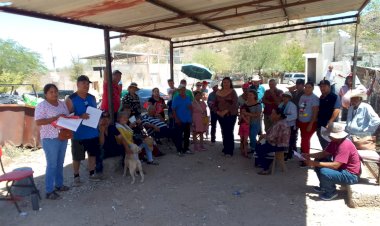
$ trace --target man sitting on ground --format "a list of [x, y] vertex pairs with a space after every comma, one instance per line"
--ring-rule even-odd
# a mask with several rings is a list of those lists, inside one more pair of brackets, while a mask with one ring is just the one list
[[[361, 165], [358, 152], [351, 140], [347, 139], [348, 134], [344, 130], [344, 126], [338, 123], [334, 122], [329, 124], [327, 129], [323, 135], [327, 137], [331, 140], [325, 150], [321, 152], [312, 154], [302, 154], [306, 159], [305, 163], [309, 166], [315, 167], [315, 171], [320, 182], [320, 187], [313, 187], [316, 192], [320, 193], [319, 197], [323, 200], [331, 200], [337, 197], [338, 195], [336, 191], [336, 184], [346, 185], [349, 184], [354, 184], [358, 182], [361, 169], [360, 170]], [[321, 160], [329, 157], [332, 157], [332, 162]], [[315, 161], [311, 161], [310, 158], [315, 158]]]

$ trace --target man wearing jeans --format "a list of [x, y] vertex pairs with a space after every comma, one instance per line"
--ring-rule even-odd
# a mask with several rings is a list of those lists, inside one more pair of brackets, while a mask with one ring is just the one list
[[[320, 182], [319, 187], [314, 187], [314, 191], [320, 193], [319, 197], [323, 200], [331, 200], [337, 197], [338, 195], [336, 191], [336, 184], [346, 185], [347, 184], [354, 184], [358, 182], [359, 176], [361, 171], [360, 167], [361, 165], [358, 152], [353, 143], [347, 138], [348, 134], [344, 130], [344, 125], [335, 122], [329, 124], [327, 129], [323, 134], [330, 142], [326, 149], [321, 152], [313, 154], [302, 154], [306, 159], [305, 163], [309, 166], [315, 167], [315, 171]], [[332, 157], [332, 162], [321, 160], [329, 157]], [[315, 161], [311, 161], [310, 158], [315, 158]]]

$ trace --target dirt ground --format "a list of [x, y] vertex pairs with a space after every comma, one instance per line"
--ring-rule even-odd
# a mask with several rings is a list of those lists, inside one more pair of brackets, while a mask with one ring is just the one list
[[[44, 199], [40, 202], [41, 211], [33, 211], [30, 202], [30, 197], [21, 202], [21, 209], [26, 212], [28, 216], [19, 216], [13, 204], [8, 202], [0, 202], [0, 225], [5, 226], [28, 225], [32, 226], [85, 225], [95, 226], [124, 225], [266, 225], [312, 226], [349, 225], [379, 225], [380, 208], [362, 208], [352, 209], [347, 206], [347, 191], [339, 191], [339, 197], [332, 201], [320, 201], [317, 195], [312, 190], [312, 186], [319, 185], [315, 174], [311, 169], [299, 168], [296, 160], [287, 161], [287, 172], [276, 171], [274, 175], [268, 176], [257, 175], [258, 169], [253, 168], [253, 160], [244, 158], [238, 154], [238, 145], [236, 145], [235, 154], [232, 158], [221, 157], [222, 144], [220, 139], [213, 145], [207, 144], [207, 151], [181, 157], [176, 156], [174, 146], [166, 144], [159, 146], [167, 155], [156, 159], [160, 162], [160, 166], [142, 165], [146, 174], [144, 183], [130, 184], [131, 177], [122, 177], [122, 171], [118, 172], [101, 182], [89, 182], [87, 178], [86, 163], [82, 163], [81, 172], [82, 178], [85, 183], [80, 187], [72, 187], [70, 191], [62, 193], [62, 199], [53, 201]], [[22, 166], [31, 166], [35, 172], [35, 180], [40, 191], [44, 196], [44, 172], [46, 165], [43, 150], [38, 150], [33, 152], [26, 152], [21, 156], [12, 160], [6, 167], [7, 171]], [[65, 161], [65, 180], [67, 185], [72, 184], [71, 154], [69, 146]], [[314, 137], [312, 145], [318, 149], [318, 143]]]

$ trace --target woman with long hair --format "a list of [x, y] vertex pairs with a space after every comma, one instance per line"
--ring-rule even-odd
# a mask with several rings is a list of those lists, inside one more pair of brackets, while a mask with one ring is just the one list
[[68, 141], [67, 139], [63, 140], [59, 139], [59, 129], [53, 126], [52, 122], [56, 121], [61, 116], [68, 115], [69, 111], [65, 103], [65, 102], [58, 100], [58, 89], [56, 85], [52, 84], [46, 84], [43, 90], [46, 99], [37, 105], [35, 111], [35, 116], [36, 124], [40, 126], [40, 134], [43, 150], [44, 150], [47, 163], [45, 177], [45, 182], [46, 198], [53, 200], [60, 198], [59, 194], [57, 192], [70, 190], [69, 188], [63, 184], [63, 165]]
[[222, 80], [221, 89], [216, 92], [216, 99], [215, 104], [217, 112], [219, 122], [221, 126], [222, 133], [223, 139], [223, 147], [224, 145], [223, 152], [224, 156], [228, 157], [232, 157], [234, 149], [234, 129], [237, 117], [238, 111], [238, 97], [236, 92], [233, 88], [232, 80], [228, 77], [226, 77]]

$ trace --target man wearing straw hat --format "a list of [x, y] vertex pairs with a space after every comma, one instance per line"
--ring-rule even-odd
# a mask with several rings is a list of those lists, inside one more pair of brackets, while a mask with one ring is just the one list
[[[351, 140], [347, 138], [348, 134], [344, 130], [344, 125], [334, 122], [329, 124], [327, 129], [322, 134], [331, 141], [325, 150], [321, 152], [312, 154], [302, 154], [305, 159], [305, 163], [309, 166], [313, 166], [320, 182], [319, 186], [314, 187], [314, 191], [320, 194], [319, 197], [323, 200], [331, 200], [337, 197], [336, 184], [344, 185], [357, 183], [361, 172], [361, 165], [358, 152]], [[332, 157], [332, 161], [322, 160]], [[314, 161], [309, 159], [314, 157]]]

